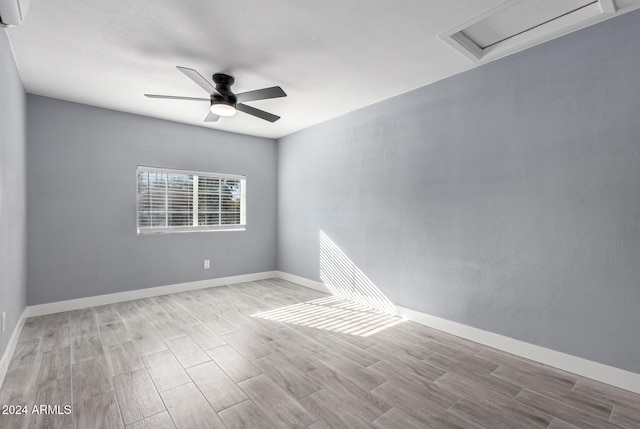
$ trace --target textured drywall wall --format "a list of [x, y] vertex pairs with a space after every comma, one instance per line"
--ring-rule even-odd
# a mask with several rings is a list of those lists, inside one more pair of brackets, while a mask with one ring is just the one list
[[640, 102], [640, 11], [618, 17], [437, 83], [351, 113], [279, 140], [278, 209], [279, 242], [278, 270], [318, 280], [322, 279], [320, 231], [343, 253], [323, 258], [342, 267], [324, 267], [325, 271], [357, 268], [396, 304], [500, 334], [631, 371], [640, 371]]
[[27, 246], [26, 229], [26, 147], [25, 122], [26, 96], [15, 63], [7, 35], [5, 30], [0, 29], [0, 312], [6, 312], [7, 324], [5, 332], [0, 332], [0, 357], [3, 355], [11, 335], [26, 304], [26, 250]]
[[[32, 95], [27, 96], [28, 229], [28, 301], [30, 305], [206, 279], [274, 270], [276, 241], [276, 180], [277, 146], [274, 140], [238, 135], [123, 113]], [[136, 165], [247, 175], [247, 231], [227, 231], [140, 235], [136, 234]], [[211, 259], [212, 270], [203, 270], [204, 259]]]

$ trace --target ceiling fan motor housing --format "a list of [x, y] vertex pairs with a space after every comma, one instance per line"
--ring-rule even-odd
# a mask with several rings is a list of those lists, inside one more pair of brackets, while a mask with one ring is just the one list
[[211, 97], [212, 104], [226, 104], [235, 107], [237, 102], [237, 98], [231, 90], [231, 86], [233, 85], [235, 81], [233, 77], [226, 74], [217, 73], [212, 75], [213, 83], [215, 83], [218, 94], [212, 94]]

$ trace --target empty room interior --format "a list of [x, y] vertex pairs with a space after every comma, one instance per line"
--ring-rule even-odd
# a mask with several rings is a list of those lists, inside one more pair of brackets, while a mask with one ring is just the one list
[[194, 428], [310, 428], [633, 429], [640, 423], [640, 0], [322, 1], [0, 0], [0, 429], [9, 428]]

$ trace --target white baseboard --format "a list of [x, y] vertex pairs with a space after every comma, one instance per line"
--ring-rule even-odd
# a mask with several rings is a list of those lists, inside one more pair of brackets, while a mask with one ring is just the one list
[[[491, 347], [547, 365], [565, 371], [640, 394], [640, 374], [627, 371], [529, 343], [427, 314], [407, 308], [396, 306], [399, 315], [407, 319], [466, 339], [477, 343]], [[328, 292], [328, 288], [323, 283], [287, 273], [277, 271], [277, 277], [316, 290]]]
[[175, 293], [195, 290], [266, 279], [277, 277], [277, 272], [273, 271], [233, 276], [183, 283], [154, 287], [123, 292], [62, 301], [30, 306], [26, 307], [26, 313], [27, 317], [33, 317], [109, 304]]
[[27, 318], [27, 309], [25, 308], [21, 314], [15, 327], [14, 328], [4, 353], [0, 359], [0, 388], [4, 381], [9, 365], [10, 361], [13, 356], [18, 340], [22, 331], [22, 329]]

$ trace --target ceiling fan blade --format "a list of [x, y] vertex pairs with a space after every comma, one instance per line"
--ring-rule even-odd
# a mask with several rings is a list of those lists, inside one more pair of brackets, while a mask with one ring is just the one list
[[243, 112], [271, 122], [277, 121], [280, 117], [276, 115], [270, 113], [250, 106], [243, 104], [239, 103], [236, 105], [236, 109]]
[[143, 95], [149, 98], [170, 99], [180, 100], [199, 101], [210, 101], [210, 99], [206, 98], [185, 97], [181, 96], [160, 95], [152, 94], [145, 94]]
[[236, 95], [238, 102], [245, 102], [265, 99], [269, 99], [282, 97], [286, 97], [287, 95], [278, 85], [273, 87], [250, 91], [244, 92]]
[[178, 100], [199, 101], [210, 101], [212, 100], [208, 98], [188, 97], [183, 97], [175, 95], [168, 95], [148, 94], [143, 95], [146, 97], [153, 98], [164, 98], [168, 100]]
[[205, 117], [204, 122], [217, 122], [220, 118], [220, 116], [213, 114], [215, 113], [209, 112], [207, 116]]
[[176, 67], [198, 85], [204, 89], [209, 94], [217, 93], [217, 91], [213, 85], [206, 79], [195, 70], [193, 69], [180, 66]]

